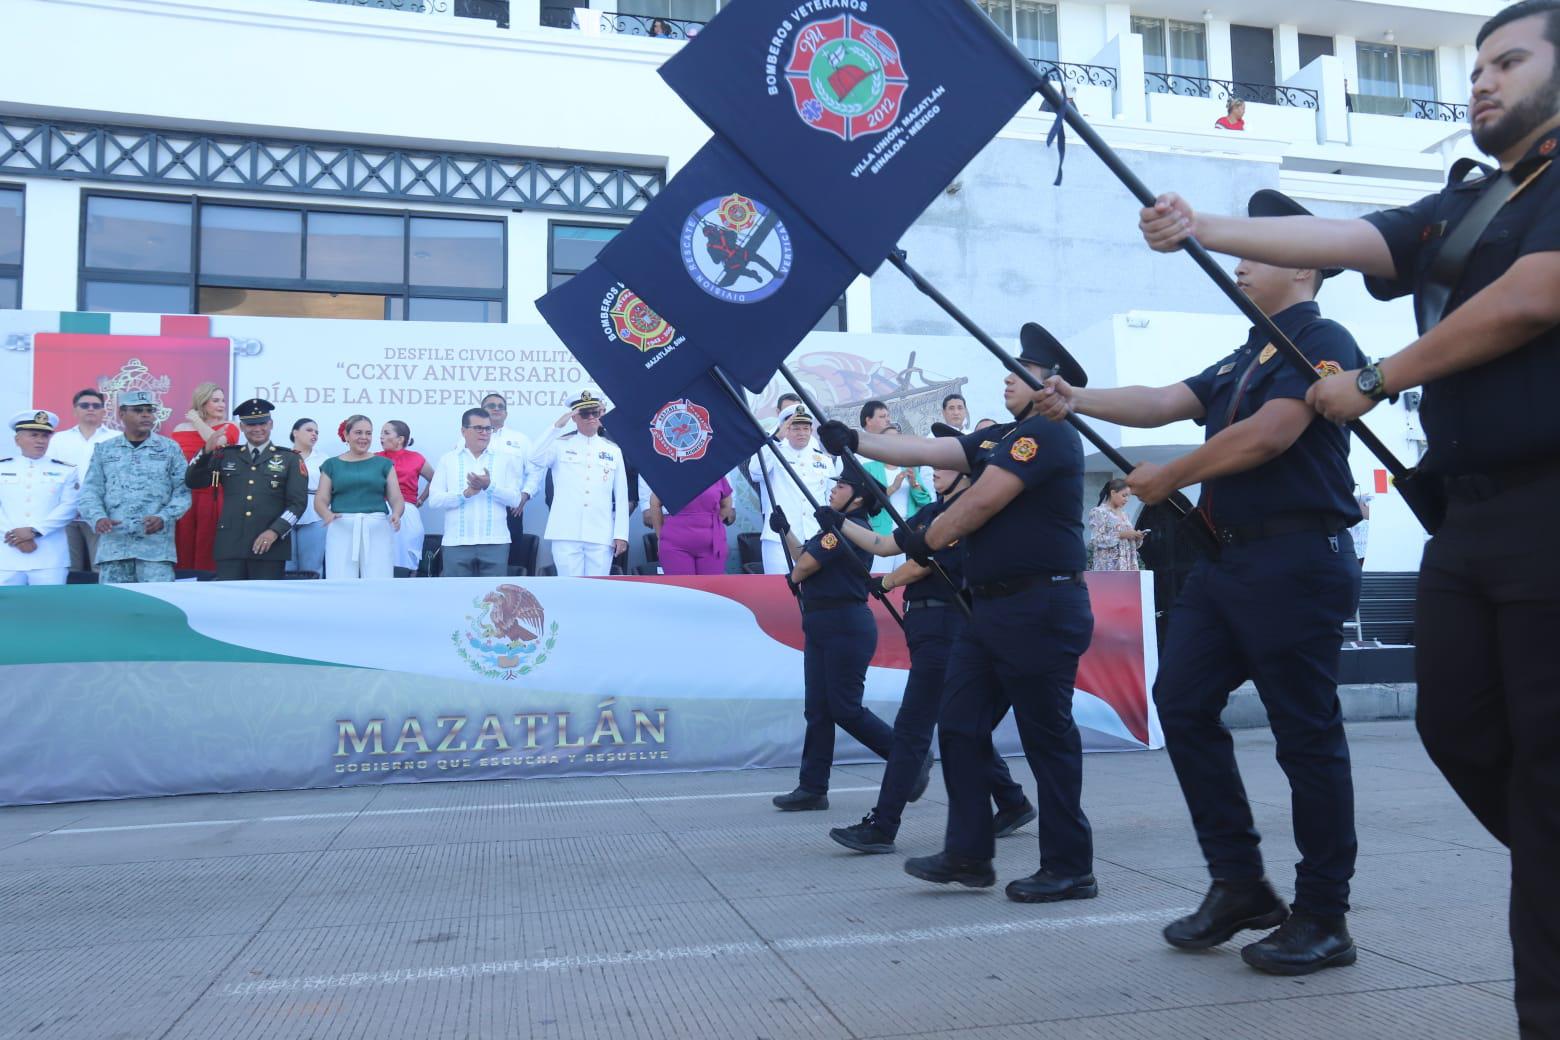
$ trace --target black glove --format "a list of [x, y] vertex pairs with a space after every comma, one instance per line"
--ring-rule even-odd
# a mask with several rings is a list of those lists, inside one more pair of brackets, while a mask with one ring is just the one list
[[856, 452], [859, 442], [858, 433], [838, 420], [828, 420], [818, 428], [817, 434], [821, 443], [830, 454], [838, 456], [843, 454], [847, 451]]
[[910, 530], [899, 528], [894, 531], [894, 540], [897, 546], [911, 559], [924, 566], [931, 566], [933, 552], [927, 545], [925, 528]]
[[785, 581], [791, 594], [798, 599], [800, 598], [799, 585], [791, 578], [789, 574], [785, 574]]
[[814, 517], [821, 528], [827, 531], [835, 531], [839, 530], [844, 521], [844, 515], [837, 510], [829, 506], [823, 506], [814, 511]]
[[791, 527], [782, 510], [778, 507], [774, 507], [770, 515], [769, 528], [783, 539], [790, 532]]
[[884, 596], [888, 590], [884, 586], [884, 576], [880, 574], [872, 574], [869, 579], [869, 594], [876, 597]]

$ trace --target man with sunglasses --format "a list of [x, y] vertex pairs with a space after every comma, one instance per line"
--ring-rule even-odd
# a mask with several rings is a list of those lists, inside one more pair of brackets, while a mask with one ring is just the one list
[[[87, 388], [77, 391], [72, 402], [76, 426], [55, 433], [50, 443], [50, 456], [76, 468], [78, 482], [86, 474], [95, 446], [122, 435], [106, 423], [105, 396], [98, 390]], [[70, 569], [80, 571], [94, 570], [93, 559], [98, 537], [93, 528], [78, 517], [66, 529]]]
[[[559, 417], [529, 460], [538, 472], [551, 472], [555, 490], [545, 534], [550, 544], [558, 576], [604, 576], [609, 574], [613, 558], [626, 550], [630, 511], [626, 469], [621, 450], [601, 430], [602, 401], [585, 389], [570, 403], [570, 411]], [[572, 421], [576, 429], [564, 434], [561, 430]]]
[[[529, 460], [534, 448], [531, 440], [524, 432], [506, 426], [508, 415], [507, 400], [503, 394], [494, 391], [481, 398], [481, 409], [486, 412], [492, 426], [488, 447], [497, 456], [506, 456], [512, 466], [519, 489], [518, 501], [507, 507], [506, 523], [509, 534], [507, 565], [518, 566], [522, 564], [522, 536], [524, 532], [524, 511], [529, 500], [540, 493], [545, 475], [544, 471], [531, 466]], [[457, 443], [454, 452], [462, 450], [463, 444]]]

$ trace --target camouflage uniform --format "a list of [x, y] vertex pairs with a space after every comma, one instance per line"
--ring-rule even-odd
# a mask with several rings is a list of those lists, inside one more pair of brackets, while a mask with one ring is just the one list
[[[185, 483], [186, 461], [176, 441], [154, 433], [138, 445], [121, 438], [99, 444], [94, 452], [80, 491], [79, 513], [90, 526], [105, 517], [121, 521], [120, 525], [100, 537], [96, 553], [100, 583], [111, 584], [173, 580], [175, 555], [174, 524], [190, 508], [191, 498]], [[143, 519], [152, 516], [162, 517], [163, 527], [156, 534], [144, 533]]]

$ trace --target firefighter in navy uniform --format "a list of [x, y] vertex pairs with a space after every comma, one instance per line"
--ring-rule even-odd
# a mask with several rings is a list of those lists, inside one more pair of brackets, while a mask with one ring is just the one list
[[234, 409], [244, 435], [244, 443], [222, 447], [214, 452], [203, 450], [190, 464], [184, 480], [189, 488], [217, 486], [225, 489], [214, 547], [217, 580], [282, 580], [291, 549], [288, 538], [305, 509], [308, 492], [306, 467], [297, 452], [271, 444], [273, 404], [262, 399], [249, 399]]
[[[831, 531], [821, 530], [803, 545], [796, 540], [783, 511], [775, 508], [770, 519], [774, 530], [789, 543], [795, 563], [789, 578], [799, 591], [804, 636], [805, 716], [806, 725], [798, 787], [792, 792], [774, 797], [773, 804], [784, 812], [828, 809], [827, 791], [834, 752], [836, 724], [872, 752], [887, 759], [892, 743], [892, 729], [862, 703], [867, 669], [877, 645], [877, 623], [867, 603], [870, 556]], [[846, 474], [838, 478], [829, 496], [829, 506], [842, 515], [844, 523], [868, 529], [872, 494], [860, 476]]]
[[[928, 783], [932, 761], [931, 741], [944, 698], [948, 656], [967, 619], [959, 599], [967, 596], [963, 573], [963, 544], [955, 543], [937, 551], [933, 558], [941, 572], [909, 559], [889, 574], [873, 576], [886, 592], [903, 586], [904, 631], [911, 662], [902, 699], [893, 727], [893, 743], [875, 806], [859, 824], [829, 830], [835, 842], [862, 853], [892, 853], [904, 806], [921, 798]], [[996, 803], [995, 837], [1006, 837], [1034, 819], [1037, 814], [999, 755], [993, 755], [990, 786]], [[969, 475], [952, 469], [933, 470], [933, 484], [939, 497], [906, 521], [912, 528], [925, 529], [970, 487]], [[894, 538], [850, 525], [840, 527], [849, 540], [876, 556], [889, 557], [902, 553]], [[958, 437], [961, 432], [938, 421], [930, 427], [935, 437]], [[818, 520], [827, 527], [833, 519], [820, 510]]]
[[[1350, 761], [1336, 685], [1343, 625], [1357, 601], [1359, 569], [1347, 529], [1360, 519], [1348, 461], [1348, 431], [1318, 418], [1303, 400], [1312, 381], [1255, 328], [1240, 348], [1186, 381], [1159, 388], [1075, 389], [1054, 376], [1034, 398], [1042, 413], [1059, 420], [1072, 411], [1124, 425], [1150, 427], [1190, 418], [1205, 426], [1205, 445], [1164, 465], [1140, 464], [1127, 478], [1129, 488], [1146, 503], [1159, 503], [1179, 488], [1202, 485], [1198, 514], [1184, 523], [1206, 522], [1218, 535], [1217, 556], [1196, 562], [1170, 616], [1153, 693], [1167, 744], [1212, 882], [1200, 909], [1164, 928], [1165, 941], [1180, 949], [1204, 949], [1222, 943], [1242, 929], [1277, 929], [1241, 952], [1246, 963], [1260, 971], [1296, 975], [1356, 961], [1345, 918], [1357, 849]], [[1232, 690], [1253, 679], [1276, 737], [1277, 758], [1291, 785], [1295, 841], [1300, 851], [1293, 915], [1265, 878], [1259, 840], [1221, 713]], [[1364, 364], [1348, 330], [1322, 317], [1313, 297], [1332, 270], [1284, 268], [1243, 260], [1235, 268], [1235, 281], [1321, 372], [1334, 372]], [[1301, 206], [1266, 189], [1253, 196], [1248, 209], [1256, 216], [1306, 215]]]
[[[993, 767], [992, 723], [1011, 705], [1028, 762], [1035, 776], [1041, 870], [1007, 885], [1007, 897], [1024, 903], [1093, 898], [1098, 892], [1092, 869], [1092, 831], [1080, 803], [1082, 779], [1081, 738], [1071, 712], [1078, 661], [1092, 637], [1093, 617], [1084, 580], [1082, 445], [1076, 430], [1030, 414], [1028, 386], [1010, 374], [1005, 385], [1005, 405], [1017, 421], [957, 438], [925, 439], [855, 432], [838, 422], [825, 423], [818, 433], [825, 447], [836, 454], [848, 449], [898, 466], [927, 465], [970, 473], [973, 484], [924, 531], [896, 534], [903, 552], [925, 565], [938, 550], [963, 539], [965, 579], [973, 596], [972, 617], [950, 650], [939, 740], [949, 807], [944, 851], [906, 861], [905, 871], [924, 880], [983, 888], [994, 884], [995, 827], [990, 807]], [[1048, 374], [1051, 359], [1030, 355], [1028, 345], [1020, 359], [1037, 378]]]

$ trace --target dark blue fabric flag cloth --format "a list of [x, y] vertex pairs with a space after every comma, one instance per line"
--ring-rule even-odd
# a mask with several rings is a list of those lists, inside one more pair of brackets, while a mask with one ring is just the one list
[[710, 372], [706, 372], [677, 393], [642, 408], [630, 408], [620, 403], [604, 416], [602, 422], [627, 459], [668, 510], [675, 512], [758, 451], [766, 436]]
[[837, 301], [859, 270], [762, 176], [718, 137], [701, 149], [631, 224], [602, 249], [597, 260], [748, 389], [762, 391], [786, 357]]
[[613, 404], [637, 413], [661, 404], [712, 366], [713, 361], [598, 262], [536, 301], [538, 311]]
[[863, 270], [871, 274], [894, 247], [901, 235], [1036, 91], [1038, 73], [971, 0], [744, 0], [728, 5], [696, 38], [660, 68], [663, 78], [712, 129], [728, 139]]

